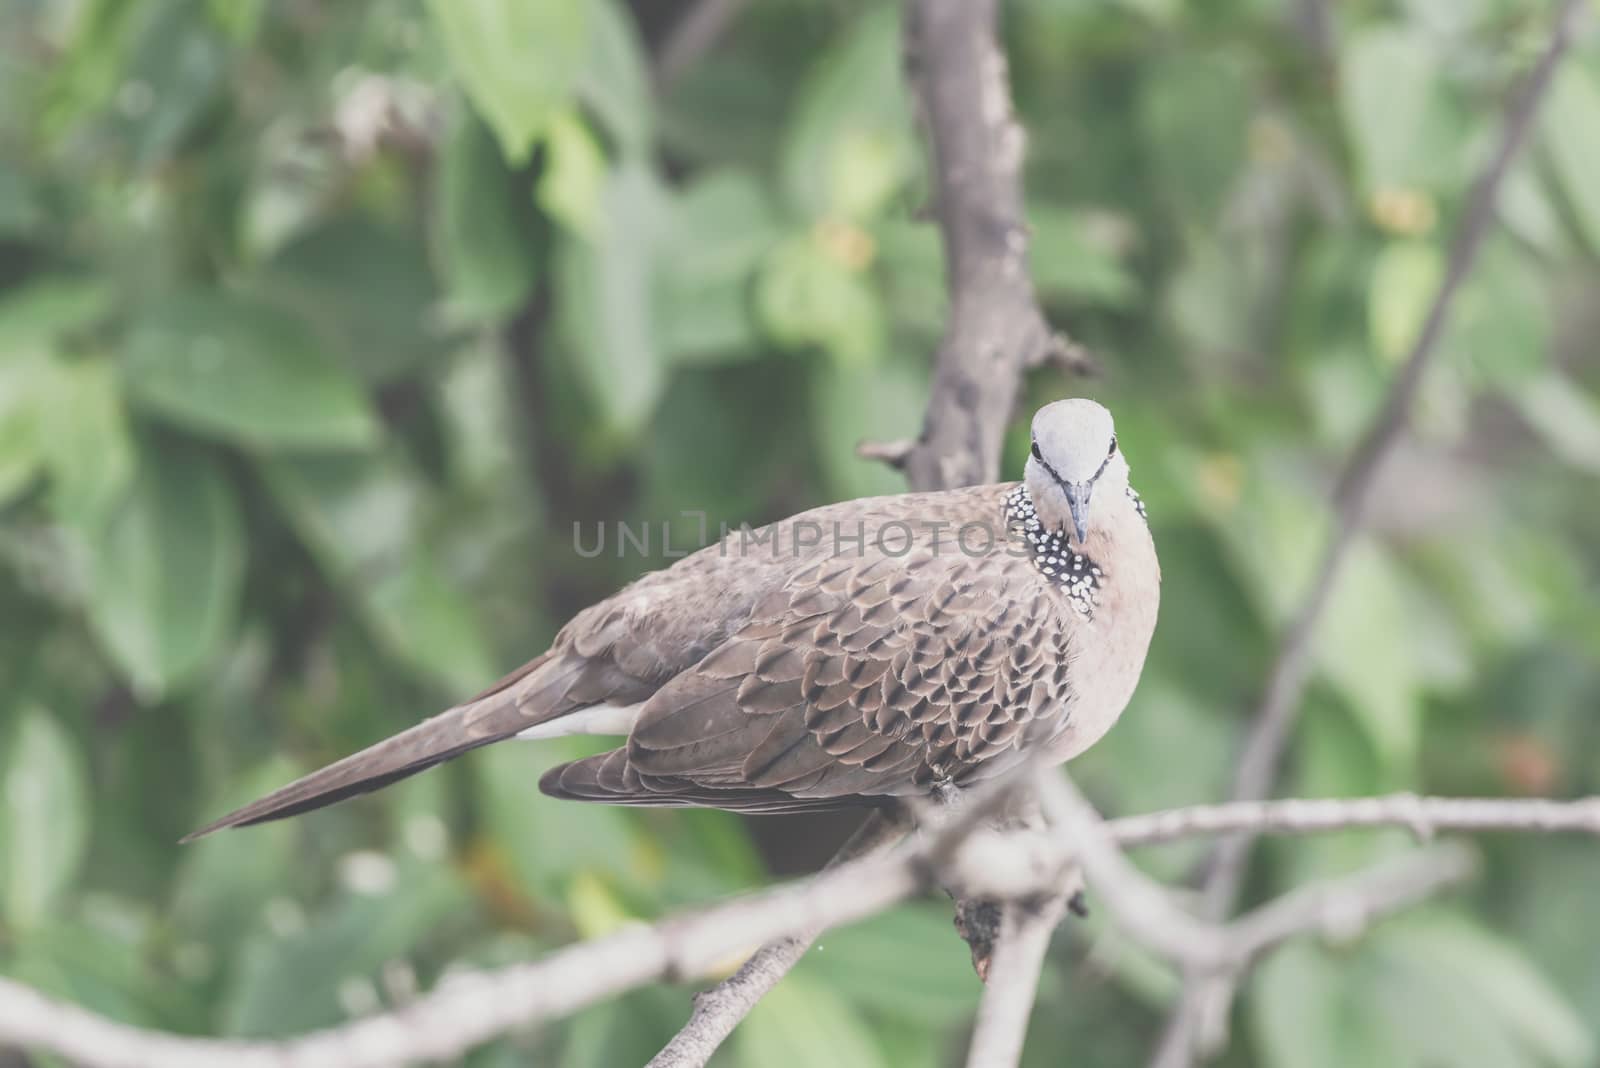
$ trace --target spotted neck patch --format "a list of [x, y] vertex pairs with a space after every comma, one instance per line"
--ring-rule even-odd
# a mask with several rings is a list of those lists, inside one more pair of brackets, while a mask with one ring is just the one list
[[1049, 530], [1045, 528], [1025, 487], [1019, 483], [1005, 498], [1006, 527], [1028, 544], [1034, 566], [1050, 583], [1064, 592], [1074, 610], [1086, 619], [1090, 619], [1101, 602], [1101, 592], [1109, 578], [1093, 558], [1072, 548], [1064, 530]]

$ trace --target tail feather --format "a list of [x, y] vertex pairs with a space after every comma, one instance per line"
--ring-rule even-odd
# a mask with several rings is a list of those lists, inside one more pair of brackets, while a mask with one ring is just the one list
[[[546, 715], [529, 712], [528, 695], [514, 685], [544, 663], [543, 657], [511, 674], [471, 701], [452, 708], [383, 741], [310, 774], [185, 836], [181, 841], [187, 843], [223, 829], [246, 826], [299, 814], [386, 786], [475, 749], [510, 737], [549, 716], [569, 710], [543, 701], [532, 702], [533, 707], [546, 709]], [[547, 685], [561, 686], [577, 672], [575, 668], [557, 672]]]

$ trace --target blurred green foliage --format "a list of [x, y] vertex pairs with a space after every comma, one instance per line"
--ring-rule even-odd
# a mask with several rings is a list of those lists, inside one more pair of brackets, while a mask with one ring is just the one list
[[[178, 849], [175, 839], [211, 815], [457, 700], [544, 646], [562, 620], [660, 559], [578, 556], [573, 522], [672, 520], [675, 546], [694, 536], [685, 508], [735, 523], [901, 486], [896, 475], [853, 457], [856, 440], [916, 433], [946, 302], [921, 145], [902, 82], [894, 5], [763, 0], [669, 87], [657, 86], [650, 61], [688, 4], [604, 0], [0, 0], [0, 928], [0, 971], [124, 1020], [202, 1033], [288, 1034], [401, 998], [457, 962], [505, 962], [755, 884], [821, 833], [814, 824], [560, 805], [537, 795], [537, 774], [577, 745], [501, 746], [355, 805]], [[1087, 389], [1112, 404], [1157, 532], [1166, 578], [1162, 624], [1134, 707], [1079, 773], [1108, 811], [1128, 812], [1220, 797], [1262, 672], [1322, 539], [1327, 486], [1413, 338], [1442, 271], [1448, 234], [1497, 128], [1498, 103], [1545, 38], [1550, 8], [1532, 0], [1354, 0], [1336, 5], [1334, 50], [1321, 56], [1279, 0], [1016, 0], [1005, 9], [1012, 78], [1027, 128], [1034, 273], [1053, 317], [1102, 356], [1108, 375], [1087, 385], [1039, 372], [1032, 400]], [[1562, 71], [1500, 205], [1503, 223], [1465, 287], [1419, 413], [1328, 618], [1285, 790], [1320, 796], [1391, 790], [1564, 795], [1600, 790], [1600, 419], [1596, 255], [1600, 250], [1600, 45], [1590, 36]], [[1578, 842], [1526, 838], [1487, 842], [1487, 876], [1468, 894], [1394, 920], [1354, 946], [1297, 945], [1269, 961], [1245, 992], [1230, 1065], [1592, 1065], [1600, 1032], [1599, 852]], [[951, 1063], [978, 991], [943, 904], [930, 900], [833, 935], [744, 1024], [719, 1064], [854, 1067]], [[1029, 1064], [1138, 1064], [1175, 979], [1094, 919], [1060, 940], [1035, 1017]], [[687, 989], [649, 989], [474, 1055], [476, 1066], [641, 1064], [688, 1014]], [[1406, 846], [1402, 836], [1364, 833], [1266, 846], [1250, 880], [1261, 896]], [[1140, 858], [1179, 878], [1199, 855], [1193, 842]]]

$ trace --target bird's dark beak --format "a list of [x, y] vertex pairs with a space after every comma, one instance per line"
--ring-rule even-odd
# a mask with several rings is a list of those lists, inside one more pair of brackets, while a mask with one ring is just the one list
[[1076, 483], [1062, 482], [1060, 484], [1067, 499], [1078, 543], [1082, 545], [1086, 538], [1086, 524], [1088, 508], [1093, 486], [1092, 482], [1080, 482]]

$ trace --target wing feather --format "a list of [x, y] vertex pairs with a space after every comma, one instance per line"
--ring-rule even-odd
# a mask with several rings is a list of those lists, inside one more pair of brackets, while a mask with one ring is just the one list
[[[605, 756], [607, 776], [552, 779], [551, 788], [566, 796], [612, 790], [604, 799], [629, 803], [696, 803], [751, 812], [863, 802], [920, 792], [940, 778], [962, 779], [1011, 753], [1065, 715], [1068, 694], [1059, 606], [1032, 568], [999, 548], [985, 560], [934, 549], [921, 539], [893, 558], [876, 547], [797, 565], [783, 585], [764, 596], [749, 621], [648, 699], [626, 747]], [[615, 772], [617, 760], [627, 763], [627, 775]]]

